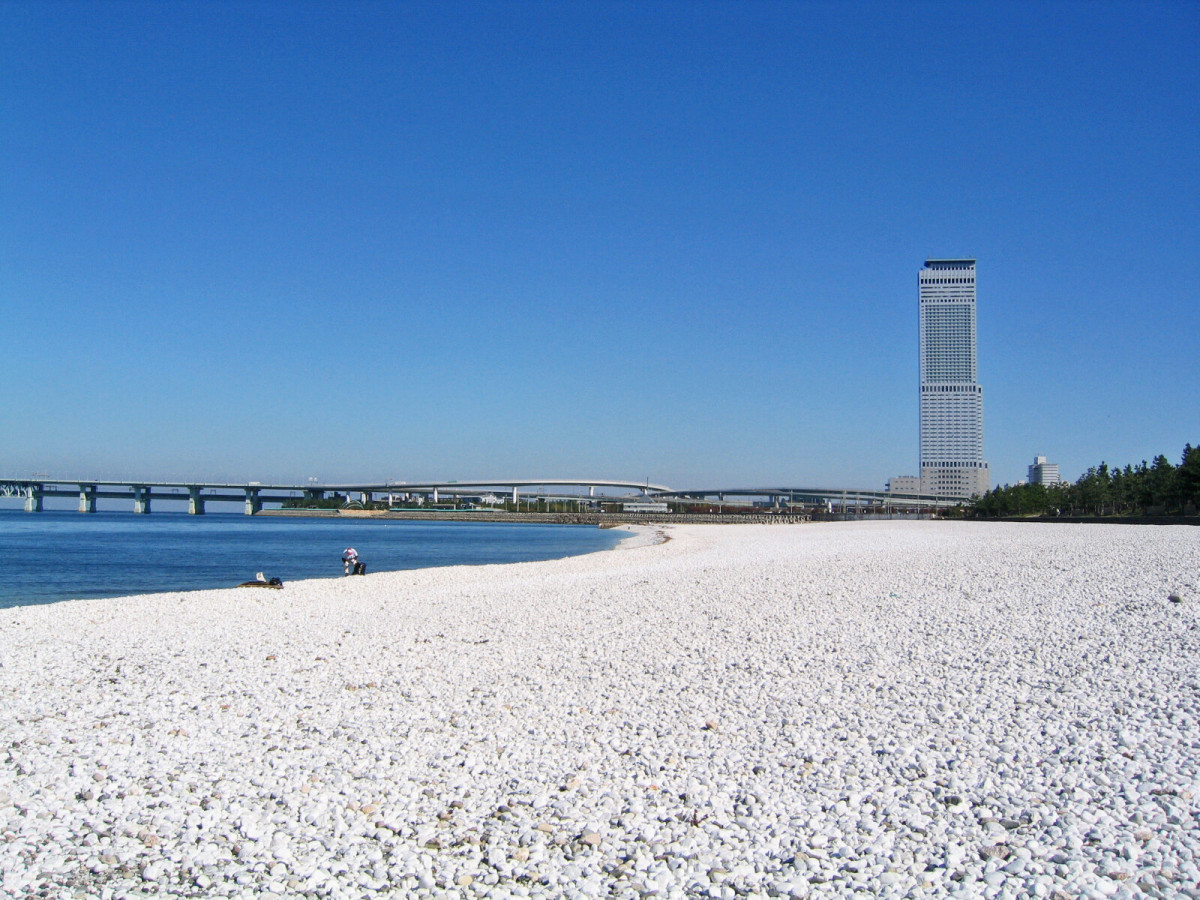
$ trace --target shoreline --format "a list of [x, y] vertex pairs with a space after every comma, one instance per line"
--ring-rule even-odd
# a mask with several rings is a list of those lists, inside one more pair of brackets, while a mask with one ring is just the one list
[[1052, 525], [888, 521], [799, 526], [671, 526], [606, 552], [542, 562], [416, 570], [294, 582], [281, 591], [218, 590], [0, 609], [0, 894], [30, 898], [44, 891], [115, 897], [143, 892], [229, 896], [480, 896], [499, 889], [526, 896], [846, 896], [863, 891], [900, 896], [990, 896], [1003, 888], [1042, 894], [1171, 896], [1175, 885], [1196, 883], [1200, 701], [1200, 549], [1191, 527], [1074, 528]]
[[[260, 570], [287, 583], [343, 577], [342, 566], [313, 566], [312, 540], [330, 529], [311, 530], [312, 523], [267, 520], [265, 543], [260, 543], [256, 524], [239, 515], [208, 523], [181, 516], [157, 526], [131, 514], [119, 523], [77, 517], [76, 513], [65, 512], [51, 524], [45, 539], [37, 539], [32, 558], [20, 554], [24, 564], [0, 577], [0, 610], [84, 599], [112, 599], [150, 594], [205, 591], [237, 587]], [[367, 519], [342, 527], [342, 540], [372, 550], [367, 561], [373, 572], [399, 572], [434, 566], [493, 564], [498, 560], [583, 555], [627, 544], [643, 526], [612, 527], [570, 526], [549, 523], [515, 522], [497, 532], [469, 523], [376, 522]], [[142, 562], [130, 575], [105, 558], [99, 567], [74, 561], [94, 559], [106, 541], [115, 542], [133, 528], [134, 540], [141, 540], [143, 525], [151, 538], [151, 563]], [[395, 527], [423, 536], [415, 540], [382, 541], [378, 535], [398, 534]], [[218, 551], [212, 550], [210, 535], [227, 536], [233, 532], [246, 537], [226, 541]], [[61, 528], [70, 529], [83, 525], [80, 541], [63, 540]], [[28, 528], [16, 538], [18, 548], [31, 544]], [[463, 540], [455, 529], [464, 529]], [[99, 531], [87, 530], [94, 523]]]
[[264, 509], [255, 515], [269, 517], [293, 517], [389, 519], [420, 521], [459, 521], [505, 523], [596, 525], [602, 528], [617, 527], [624, 524], [645, 525], [713, 524], [797, 524], [812, 521], [809, 513], [746, 512], [733, 514], [693, 513], [589, 512], [496, 512], [477, 510], [414, 510], [286, 509]]

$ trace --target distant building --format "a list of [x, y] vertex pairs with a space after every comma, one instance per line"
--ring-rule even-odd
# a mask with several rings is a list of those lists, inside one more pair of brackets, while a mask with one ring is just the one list
[[895, 476], [886, 483], [886, 489], [889, 493], [904, 494], [917, 494], [921, 492], [921, 480], [919, 476]]
[[990, 487], [989, 467], [983, 456], [983, 391], [977, 380], [976, 339], [976, 261], [972, 259], [928, 259], [919, 273], [920, 350], [920, 492], [943, 496], [968, 497], [985, 493]]
[[1053, 485], [1061, 482], [1058, 464], [1048, 463], [1045, 456], [1036, 456], [1034, 463], [1028, 467], [1027, 480], [1029, 484]]
[[668, 502], [635, 501], [622, 503], [622, 511], [629, 513], [670, 513]]

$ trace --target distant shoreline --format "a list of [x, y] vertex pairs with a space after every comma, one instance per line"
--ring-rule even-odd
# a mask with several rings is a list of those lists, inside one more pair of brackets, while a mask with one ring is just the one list
[[748, 513], [747, 514], [629, 513], [580, 512], [576, 513], [499, 512], [440, 510], [421, 511], [411, 510], [264, 509], [255, 515], [277, 517], [365, 518], [425, 521], [461, 521], [478, 522], [597, 525], [601, 527], [614, 527], [624, 524], [660, 525], [665, 524], [798, 524], [812, 521], [808, 515], [796, 514]]
[[[837, 519], [816, 519], [804, 514], [746, 513], [704, 514], [676, 513], [561, 513], [461, 511], [447, 510], [349, 510], [327, 509], [270, 509], [261, 511], [256, 515], [279, 517], [361, 518], [424, 521], [452, 521], [554, 524], [578, 524], [614, 527], [624, 524], [653, 525], [692, 524], [798, 524], [814, 522], [845, 521]], [[1056, 517], [1032, 516], [1028, 517], [982, 517], [962, 519], [939, 517], [938, 521], [954, 522], [1003, 523], [1153, 525], [1181, 525], [1200, 526], [1200, 516], [1069, 516]], [[880, 521], [886, 518], [871, 516], [865, 520]]]

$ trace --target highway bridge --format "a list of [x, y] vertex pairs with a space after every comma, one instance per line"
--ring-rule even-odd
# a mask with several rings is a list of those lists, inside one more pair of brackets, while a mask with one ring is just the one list
[[799, 506], [822, 506], [844, 510], [871, 508], [939, 508], [969, 502], [969, 498], [842, 488], [782, 487], [690, 489], [679, 491], [646, 481], [591, 479], [503, 479], [472, 481], [401, 482], [393, 481], [335, 484], [240, 483], [183, 481], [64, 479], [37, 476], [27, 479], [0, 479], [0, 497], [23, 498], [25, 511], [42, 511], [44, 498], [77, 498], [79, 512], [95, 512], [100, 499], [131, 500], [134, 513], [149, 514], [152, 501], [186, 502], [189, 514], [204, 514], [206, 502], [241, 502], [248, 516], [261, 511], [264, 504], [300, 499], [312, 502], [332, 496], [343, 496], [367, 503], [385, 496], [390, 504], [400, 497], [418, 496], [435, 504], [446, 498], [473, 497], [489, 493], [505, 493], [517, 504], [523, 496], [578, 499], [597, 499], [597, 491], [619, 490], [656, 501], [744, 505], [754, 501], [781, 509]]
[[443, 497], [477, 496], [482, 493], [502, 491], [518, 503], [523, 494], [543, 496], [546, 489], [576, 488], [586, 491], [588, 497], [596, 497], [596, 489], [614, 489], [637, 492], [641, 495], [669, 491], [667, 487], [646, 482], [597, 479], [513, 479], [408, 483], [392, 481], [345, 484], [287, 484], [133, 480], [121, 481], [35, 477], [27, 479], [0, 479], [0, 497], [23, 498], [25, 511], [42, 512], [44, 499], [60, 497], [78, 498], [78, 511], [86, 513], [95, 512], [99, 499], [119, 499], [132, 501], [134, 513], [149, 514], [152, 502], [167, 501], [187, 502], [190, 515], [204, 514], [206, 503], [220, 501], [242, 502], [247, 516], [261, 511], [264, 503], [301, 499], [316, 501], [332, 495], [343, 495], [366, 503], [385, 495], [390, 503], [396, 496], [417, 495], [430, 498], [436, 504]]

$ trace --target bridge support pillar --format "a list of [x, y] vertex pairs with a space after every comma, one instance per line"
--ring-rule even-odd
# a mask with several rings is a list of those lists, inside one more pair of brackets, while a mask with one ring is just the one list
[[26, 512], [43, 512], [43, 489], [41, 485], [34, 485], [29, 487], [24, 508]]
[[245, 507], [244, 509], [245, 515], [251, 516], [256, 514], [262, 510], [262, 502], [257, 489], [245, 489]]
[[200, 487], [193, 486], [188, 488], [189, 492], [189, 506], [188, 511], [189, 515], [203, 515], [205, 512], [205, 502], [202, 496]]
[[149, 514], [151, 510], [151, 490], [148, 486], [136, 485], [132, 485], [134, 504], [134, 514]]
[[80, 490], [78, 510], [81, 513], [96, 513], [96, 497], [97, 487], [94, 485], [80, 485]]
[[311, 503], [324, 499], [325, 492], [322, 490], [308, 489], [303, 492], [304, 501]]
[[432, 502], [436, 505], [439, 501], [439, 492], [436, 486], [433, 490], [432, 498]]
[[519, 504], [519, 497], [518, 488], [514, 485], [512, 492], [512, 501], [514, 505]]

